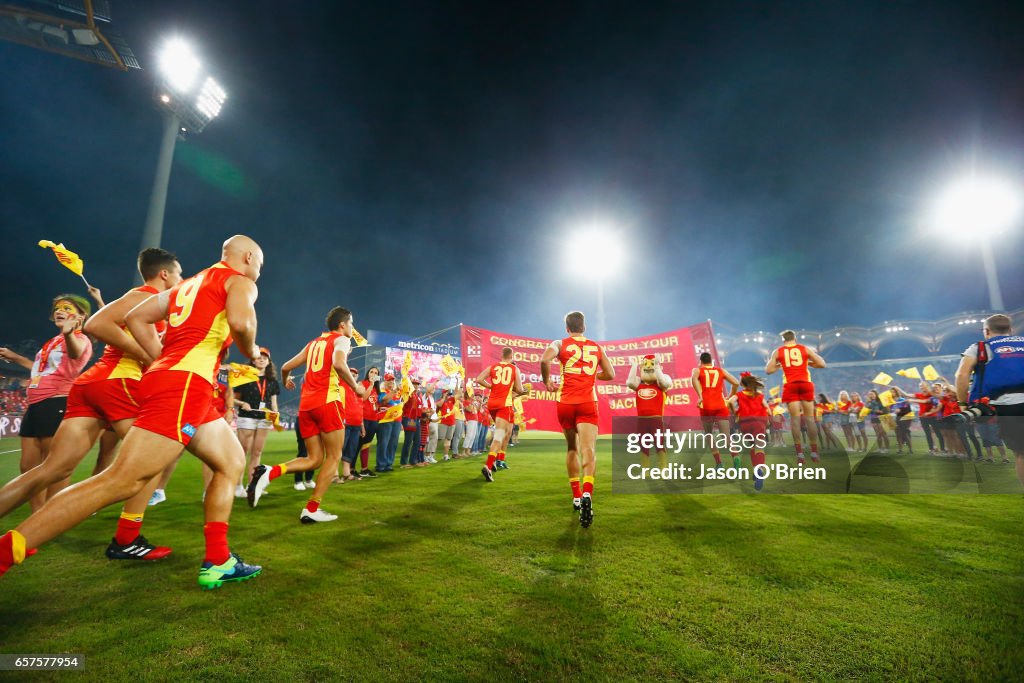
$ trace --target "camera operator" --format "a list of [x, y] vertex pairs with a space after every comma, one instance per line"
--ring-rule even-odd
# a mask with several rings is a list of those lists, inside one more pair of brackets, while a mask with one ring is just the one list
[[985, 320], [983, 329], [985, 340], [966, 348], [956, 374], [957, 397], [961, 408], [978, 416], [988, 414], [994, 409], [1005, 445], [1016, 455], [1016, 473], [1019, 481], [1024, 485], [1024, 337], [1012, 334], [1011, 319], [1004, 314], [995, 314]]

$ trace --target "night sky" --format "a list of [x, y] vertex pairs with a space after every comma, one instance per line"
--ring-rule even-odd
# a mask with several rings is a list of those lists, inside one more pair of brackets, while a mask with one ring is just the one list
[[[607, 284], [608, 337], [644, 335], [709, 319], [737, 330], [872, 325], [887, 319], [930, 319], [988, 306], [980, 256], [966, 233], [956, 245], [923, 235], [921, 223], [930, 199], [944, 183], [976, 165], [1024, 183], [1024, 12], [1016, 3], [660, 3], [136, 2], [112, 0], [113, 28], [132, 46], [145, 70], [125, 73], [8, 43], [0, 43], [3, 88], [0, 92], [0, 267], [5, 285], [0, 344], [51, 336], [47, 301], [60, 290], [85, 291], [37, 240], [62, 241], [86, 259], [86, 275], [112, 300], [130, 286], [159, 146], [162, 120], [152, 101], [156, 50], [164, 37], [176, 33], [190, 40], [230, 95], [222, 114], [205, 132], [177, 146], [162, 244], [178, 254], [188, 275], [217, 261], [221, 241], [237, 231], [256, 237], [267, 253], [257, 306], [261, 342], [285, 358], [321, 329], [327, 308], [338, 303], [354, 309], [356, 326], [419, 335], [459, 322], [538, 337], [560, 336], [566, 310], [595, 311], [594, 283], [566, 274], [566, 236], [579, 224], [596, 221], [617, 226], [628, 245], [627, 267]], [[1024, 305], [1024, 230], [1019, 229], [996, 248], [1004, 295], [1010, 309]]]

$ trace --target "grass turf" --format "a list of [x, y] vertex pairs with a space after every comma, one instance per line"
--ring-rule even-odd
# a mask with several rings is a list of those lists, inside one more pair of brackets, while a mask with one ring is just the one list
[[[303, 527], [297, 519], [306, 495], [292, 489], [290, 475], [274, 483], [256, 511], [236, 505], [230, 535], [233, 549], [265, 569], [257, 579], [206, 593], [195, 585], [202, 549], [199, 467], [191, 455], [183, 458], [163, 504], [148, 511], [144, 532], [153, 542], [174, 546], [174, 554], [159, 563], [112, 563], [102, 556], [120, 509], [113, 505], [42, 548], [39, 554], [0, 580], [0, 651], [7, 653], [85, 653], [87, 679], [451, 680], [796, 679], [1018, 680], [1024, 670], [1024, 559], [1019, 538], [1024, 512], [1019, 495], [867, 496], [819, 495], [616, 495], [608, 492], [610, 442], [601, 441], [593, 528], [582, 531], [570, 506], [562, 446], [558, 440], [530, 439], [509, 453], [510, 471], [497, 473], [494, 485], [482, 482], [480, 457], [332, 487], [323, 506], [342, 517], [335, 523]], [[294, 453], [294, 438], [287, 434], [272, 435], [263, 462], [278, 463]], [[0, 481], [17, 473], [17, 453], [0, 454]], [[17, 674], [18, 680], [51, 680], [55, 673]], [[12, 527], [28, 514], [24, 507], [2, 523]], [[17, 448], [16, 440], [3, 439], [0, 452]], [[84, 476], [92, 466], [91, 455], [75, 476]]]

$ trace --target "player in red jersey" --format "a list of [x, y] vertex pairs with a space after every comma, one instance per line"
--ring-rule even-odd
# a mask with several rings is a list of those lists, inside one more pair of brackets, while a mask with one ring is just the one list
[[[557, 388], [557, 413], [567, 444], [567, 470], [572, 491], [574, 508], [580, 511], [580, 523], [584, 528], [589, 527], [593, 520], [592, 496], [596, 466], [596, 440], [598, 435], [599, 415], [595, 380], [609, 381], [615, 378], [614, 369], [600, 346], [584, 336], [585, 320], [582, 312], [574, 311], [565, 315], [566, 338], [553, 341], [546, 349], [541, 360], [542, 379], [548, 391], [556, 391], [556, 387], [550, 375], [550, 363], [557, 358], [562, 367], [562, 382]], [[582, 487], [579, 485], [582, 471]]]
[[[632, 363], [626, 384], [627, 388], [636, 392], [636, 404], [639, 432], [643, 434], [648, 433], [654, 434], [657, 430], [664, 428], [664, 409], [667, 392], [671, 387], [673, 381], [662, 369], [654, 354], [650, 354]], [[667, 466], [667, 450], [663, 447], [657, 450], [661, 467]], [[650, 467], [648, 448], [642, 447], [641, 463], [644, 468]]]
[[812, 460], [818, 462], [819, 458], [815, 419], [814, 386], [811, 381], [810, 368], [826, 368], [826, 362], [819, 354], [796, 342], [796, 333], [792, 330], [786, 330], [781, 333], [783, 345], [773, 351], [767, 362], [765, 372], [770, 375], [782, 368], [784, 375], [784, 382], [781, 401], [786, 404], [790, 417], [790, 425], [799, 465], [804, 463], [804, 458], [801, 434], [801, 422], [805, 426], [810, 444]]
[[332, 480], [332, 474], [337, 472], [343, 449], [345, 434], [345, 395], [341, 385], [343, 381], [361, 400], [365, 393], [363, 386], [353, 377], [348, 367], [347, 360], [354, 328], [351, 311], [338, 306], [330, 310], [326, 318], [327, 332], [312, 340], [296, 355], [282, 366], [282, 382], [289, 391], [295, 388], [295, 381], [289, 376], [291, 371], [304, 364], [306, 368], [301, 392], [298, 419], [299, 432], [306, 445], [307, 457], [294, 459], [272, 467], [261, 465], [256, 468], [247, 489], [249, 506], [255, 508], [270, 482], [288, 471], [303, 472], [317, 469], [323, 465], [312, 495], [300, 514], [300, 523], [307, 524], [335, 521], [338, 517], [320, 508], [320, 504]]
[[494, 420], [495, 428], [486, 463], [481, 472], [488, 482], [493, 482], [493, 474], [496, 469], [508, 469], [504, 462], [506, 448], [511, 435], [514, 418], [513, 402], [515, 397], [525, 395], [526, 391], [522, 385], [521, 374], [512, 360], [513, 348], [505, 347], [502, 352], [502, 360], [482, 371], [476, 380], [477, 384], [486, 387], [490, 391], [486, 408]]
[[745, 372], [740, 374], [743, 390], [728, 398], [736, 412], [738, 425], [742, 434], [755, 436], [755, 442], [750, 451], [751, 462], [754, 473], [754, 489], [759, 491], [763, 488], [764, 478], [760, 475], [764, 469], [765, 461], [764, 448], [759, 443], [768, 444], [766, 431], [769, 418], [769, 411], [762, 392], [765, 382], [749, 373]]
[[[260, 356], [255, 340], [256, 320], [254, 305], [257, 295], [256, 283], [263, 263], [262, 249], [250, 238], [238, 234], [224, 242], [221, 261], [171, 289], [143, 301], [125, 316], [126, 327], [147, 357], [157, 359], [143, 376], [139, 389], [140, 409], [137, 419], [124, 438], [119, 455], [107, 470], [65, 490], [12, 531], [0, 537], [0, 574], [24, 559], [27, 548], [33, 548], [69, 529], [106, 505], [132, 497], [186, 448], [210, 466], [215, 473], [205, 497], [206, 556], [198, 574], [201, 588], [218, 588], [226, 582], [247, 580], [261, 573], [261, 567], [246, 564], [228, 549], [227, 532], [235, 485], [245, 464], [240, 444], [224, 420], [212, 408], [213, 389], [221, 350], [234, 340], [250, 359]], [[166, 318], [168, 325], [162, 348], [154, 324]]]
[[[720, 434], [728, 436], [730, 432], [729, 425], [730, 412], [723, 392], [725, 381], [732, 385], [730, 397], [735, 394], [740, 382], [724, 368], [715, 368], [711, 353], [703, 352], [699, 359], [700, 365], [691, 372], [691, 384], [698, 396], [698, 406], [704, 431], [713, 437], [716, 427]], [[720, 451], [712, 440], [712, 453], [717, 467], [723, 467]], [[734, 457], [734, 467], [739, 467], [739, 455]]]
[[[109, 427], [119, 438], [123, 438], [138, 415], [139, 385], [144, 365], [153, 361], [126, 330], [124, 319], [128, 311], [149, 297], [174, 287], [181, 281], [181, 268], [174, 254], [159, 248], [141, 251], [136, 264], [145, 284], [129, 291], [97, 312], [87, 323], [85, 330], [107, 344], [102, 357], [88, 370], [75, 380], [68, 397], [67, 409], [51, 445], [49, 457], [41, 464], [8, 483], [0, 492], [0, 516], [4, 515], [49, 486], [70, 476], [100, 435]], [[149, 486], [127, 502], [118, 524], [117, 532], [106, 552], [110, 559], [156, 560], [170, 554], [170, 548], [155, 547], [138, 534], [151, 491], [157, 485], [158, 476]]]

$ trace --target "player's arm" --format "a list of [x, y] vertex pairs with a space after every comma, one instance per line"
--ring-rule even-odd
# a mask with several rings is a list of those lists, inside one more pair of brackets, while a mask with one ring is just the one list
[[738, 379], [722, 367], [721, 370], [726, 381], [732, 385], [731, 395], [735, 395], [739, 389], [740, 383]]
[[254, 305], [258, 295], [258, 289], [254, 282], [243, 276], [233, 276], [226, 281], [227, 295], [225, 305], [225, 314], [232, 338], [241, 351], [249, 358], [254, 360], [260, 356], [260, 351], [255, 342], [257, 327], [257, 320]]
[[477, 384], [479, 384], [489, 389], [493, 388], [489, 379], [491, 368], [489, 367], [484, 369], [476, 379]]
[[541, 369], [542, 381], [549, 392], [557, 390], [550, 376], [550, 367], [551, 363], [557, 356], [560, 350], [560, 340], [555, 340], [545, 350], [540, 361]]
[[152, 363], [155, 358], [149, 355], [132, 336], [126, 333], [121, 325], [129, 311], [153, 294], [131, 290], [123, 296], [100, 309], [87, 321], [83, 331], [110, 346], [117, 348], [146, 365]]
[[957, 399], [962, 406], [968, 402], [969, 395], [970, 379], [977, 364], [977, 358], [969, 355], [963, 355], [955, 375], [955, 383]]
[[770, 355], [765, 367], [765, 372], [769, 375], [773, 374], [780, 369], [780, 365], [777, 358], [777, 354], [778, 350], [776, 348]]
[[602, 350], [599, 361], [599, 365], [601, 369], [596, 378], [597, 380], [608, 381], [614, 380], [615, 376], [614, 368], [611, 364], [607, 356]]
[[307, 360], [309, 345], [308, 343], [299, 353], [284, 363], [281, 367], [281, 381], [287, 390], [294, 390], [295, 386], [295, 382], [290, 376], [291, 371], [305, 364]]
[[699, 379], [700, 368], [694, 368], [691, 373], [691, 386], [696, 393], [698, 398], [698, 407], [702, 401], [702, 386]]
[[514, 368], [513, 392], [518, 396], [524, 396], [527, 392], [523, 385], [520, 372], [518, 368]]
[[351, 373], [348, 368], [348, 352], [341, 348], [335, 344], [332, 360], [334, 368], [340, 379], [352, 389], [359, 398], [363, 398], [366, 393], [364, 387], [353, 378]]
[[814, 351], [809, 349], [807, 349], [809, 359], [808, 364], [810, 367], [821, 368], [826, 368], [827, 364], [823, 357]]
[[155, 326], [157, 322], [166, 319], [168, 311], [170, 294], [171, 290], [167, 290], [156, 296], [148, 297], [131, 309], [124, 317], [125, 324], [130, 334], [149, 357], [155, 359], [160, 356], [162, 345]]
[[626, 385], [629, 390], [634, 391], [637, 389], [640, 383], [639, 374], [639, 364], [634, 360], [631, 364], [629, 373], [627, 377]]

